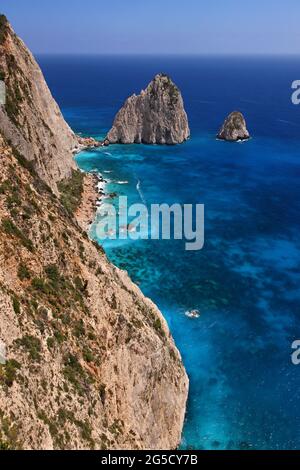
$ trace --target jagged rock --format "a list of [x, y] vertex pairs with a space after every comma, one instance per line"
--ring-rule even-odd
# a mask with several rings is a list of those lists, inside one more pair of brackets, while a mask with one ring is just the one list
[[143, 90], [139, 96], [134, 95], [128, 98], [121, 110], [117, 114], [112, 128], [107, 137], [110, 143], [118, 143], [127, 144], [134, 143], [157, 144], [167, 144], [171, 145], [181, 143], [187, 140], [190, 136], [190, 132], [187, 115], [185, 111], [182, 96], [178, 88], [169, 77], [163, 74], [158, 74], [145, 90]]
[[21, 39], [17, 37], [5, 16], [1, 14], [0, 19], [0, 76], [6, 83], [6, 106], [0, 106], [0, 130], [2, 134], [27, 160], [32, 161], [37, 172], [52, 189], [57, 192], [56, 182], [68, 177], [76, 166], [73, 159], [73, 151], [78, 146], [77, 138], [65, 121], [58, 106], [54, 100], [45, 81], [40, 68], [34, 58]]
[[78, 142], [80, 147], [80, 151], [82, 149], [96, 148], [104, 146], [104, 143], [97, 140], [91, 137], [85, 137], [77, 136]]
[[246, 140], [250, 138], [250, 135], [248, 131], [246, 126], [246, 122], [242, 113], [237, 111], [230, 114], [226, 119], [218, 135], [218, 139], [229, 141], [233, 141]]

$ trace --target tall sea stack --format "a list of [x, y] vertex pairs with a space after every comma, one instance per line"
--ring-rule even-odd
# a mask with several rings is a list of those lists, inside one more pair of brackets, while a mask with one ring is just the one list
[[110, 143], [130, 144], [134, 143], [157, 144], [165, 144], [172, 145], [182, 143], [190, 137], [190, 132], [187, 115], [184, 108], [183, 98], [179, 89], [167, 75], [158, 73], [148, 87], [139, 94], [129, 97], [117, 115], [112, 128], [108, 134], [108, 139]]

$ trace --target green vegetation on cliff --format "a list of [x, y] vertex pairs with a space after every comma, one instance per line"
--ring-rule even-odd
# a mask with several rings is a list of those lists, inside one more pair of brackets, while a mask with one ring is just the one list
[[58, 184], [58, 188], [60, 192], [61, 196], [61, 201], [63, 205], [69, 214], [73, 215], [80, 204], [82, 198], [83, 188], [84, 174], [78, 170], [73, 170], [70, 178], [64, 180]]

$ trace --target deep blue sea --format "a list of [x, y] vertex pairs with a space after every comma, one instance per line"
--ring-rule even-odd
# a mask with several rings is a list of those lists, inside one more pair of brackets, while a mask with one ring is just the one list
[[[144, 88], [157, 72], [167, 72], [181, 89], [189, 117], [192, 137], [186, 144], [174, 147], [136, 145], [111, 147], [83, 153], [76, 159], [83, 170], [98, 170], [109, 178], [109, 191], [129, 196], [130, 202], [163, 203], [205, 203], [206, 219], [204, 250], [197, 252], [186, 252], [182, 241], [160, 241], [112, 242], [104, 243], [109, 258], [117, 265], [126, 270], [147, 296], [154, 300], [166, 317], [189, 374], [191, 384], [182, 449], [300, 449], [300, 368], [291, 364], [291, 343], [300, 336], [300, 108], [291, 104], [291, 82], [300, 78], [300, 58], [136, 57], [38, 57], [51, 89], [74, 131], [102, 138], [110, 128], [115, 114], [129, 95]], [[233, 110], [241, 110], [245, 115], [252, 140], [238, 145], [217, 141], [215, 136], [226, 115]], [[202, 313], [198, 319], [190, 319], [184, 313], [191, 309], [197, 309]], [[95, 237], [95, 225], [90, 233]]]

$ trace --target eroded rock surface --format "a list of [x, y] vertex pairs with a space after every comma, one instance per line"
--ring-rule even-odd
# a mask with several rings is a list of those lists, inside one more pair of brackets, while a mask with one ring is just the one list
[[184, 108], [183, 98], [179, 89], [172, 81], [169, 77], [163, 74], [158, 74], [145, 90], [143, 90], [139, 96], [134, 95], [128, 98], [121, 110], [117, 114], [112, 128], [107, 136], [110, 143], [118, 143], [127, 144], [134, 143], [157, 144], [167, 144], [172, 145], [182, 143], [190, 137], [190, 132], [187, 115]]
[[70, 175], [72, 170], [76, 167], [72, 157], [75, 150], [78, 146], [77, 138], [64, 119], [59, 108], [51, 94], [39, 66], [31, 53], [20, 38], [16, 35], [6, 18], [2, 15], [0, 19], [0, 78], [6, 82], [6, 106], [0, 106], [0, 130], [2, 134], [27, 160], [31, 162], [39, 175], [53, 190], [57, 191], [56, 183]]
[[232, 141], [246, 140], [250, 138], [250, 135], [247, 129], [245, 118], [241, 112], [235, 111], [230, 114], [226, 119], [218, 135], [219, 139], [228, 141]]

